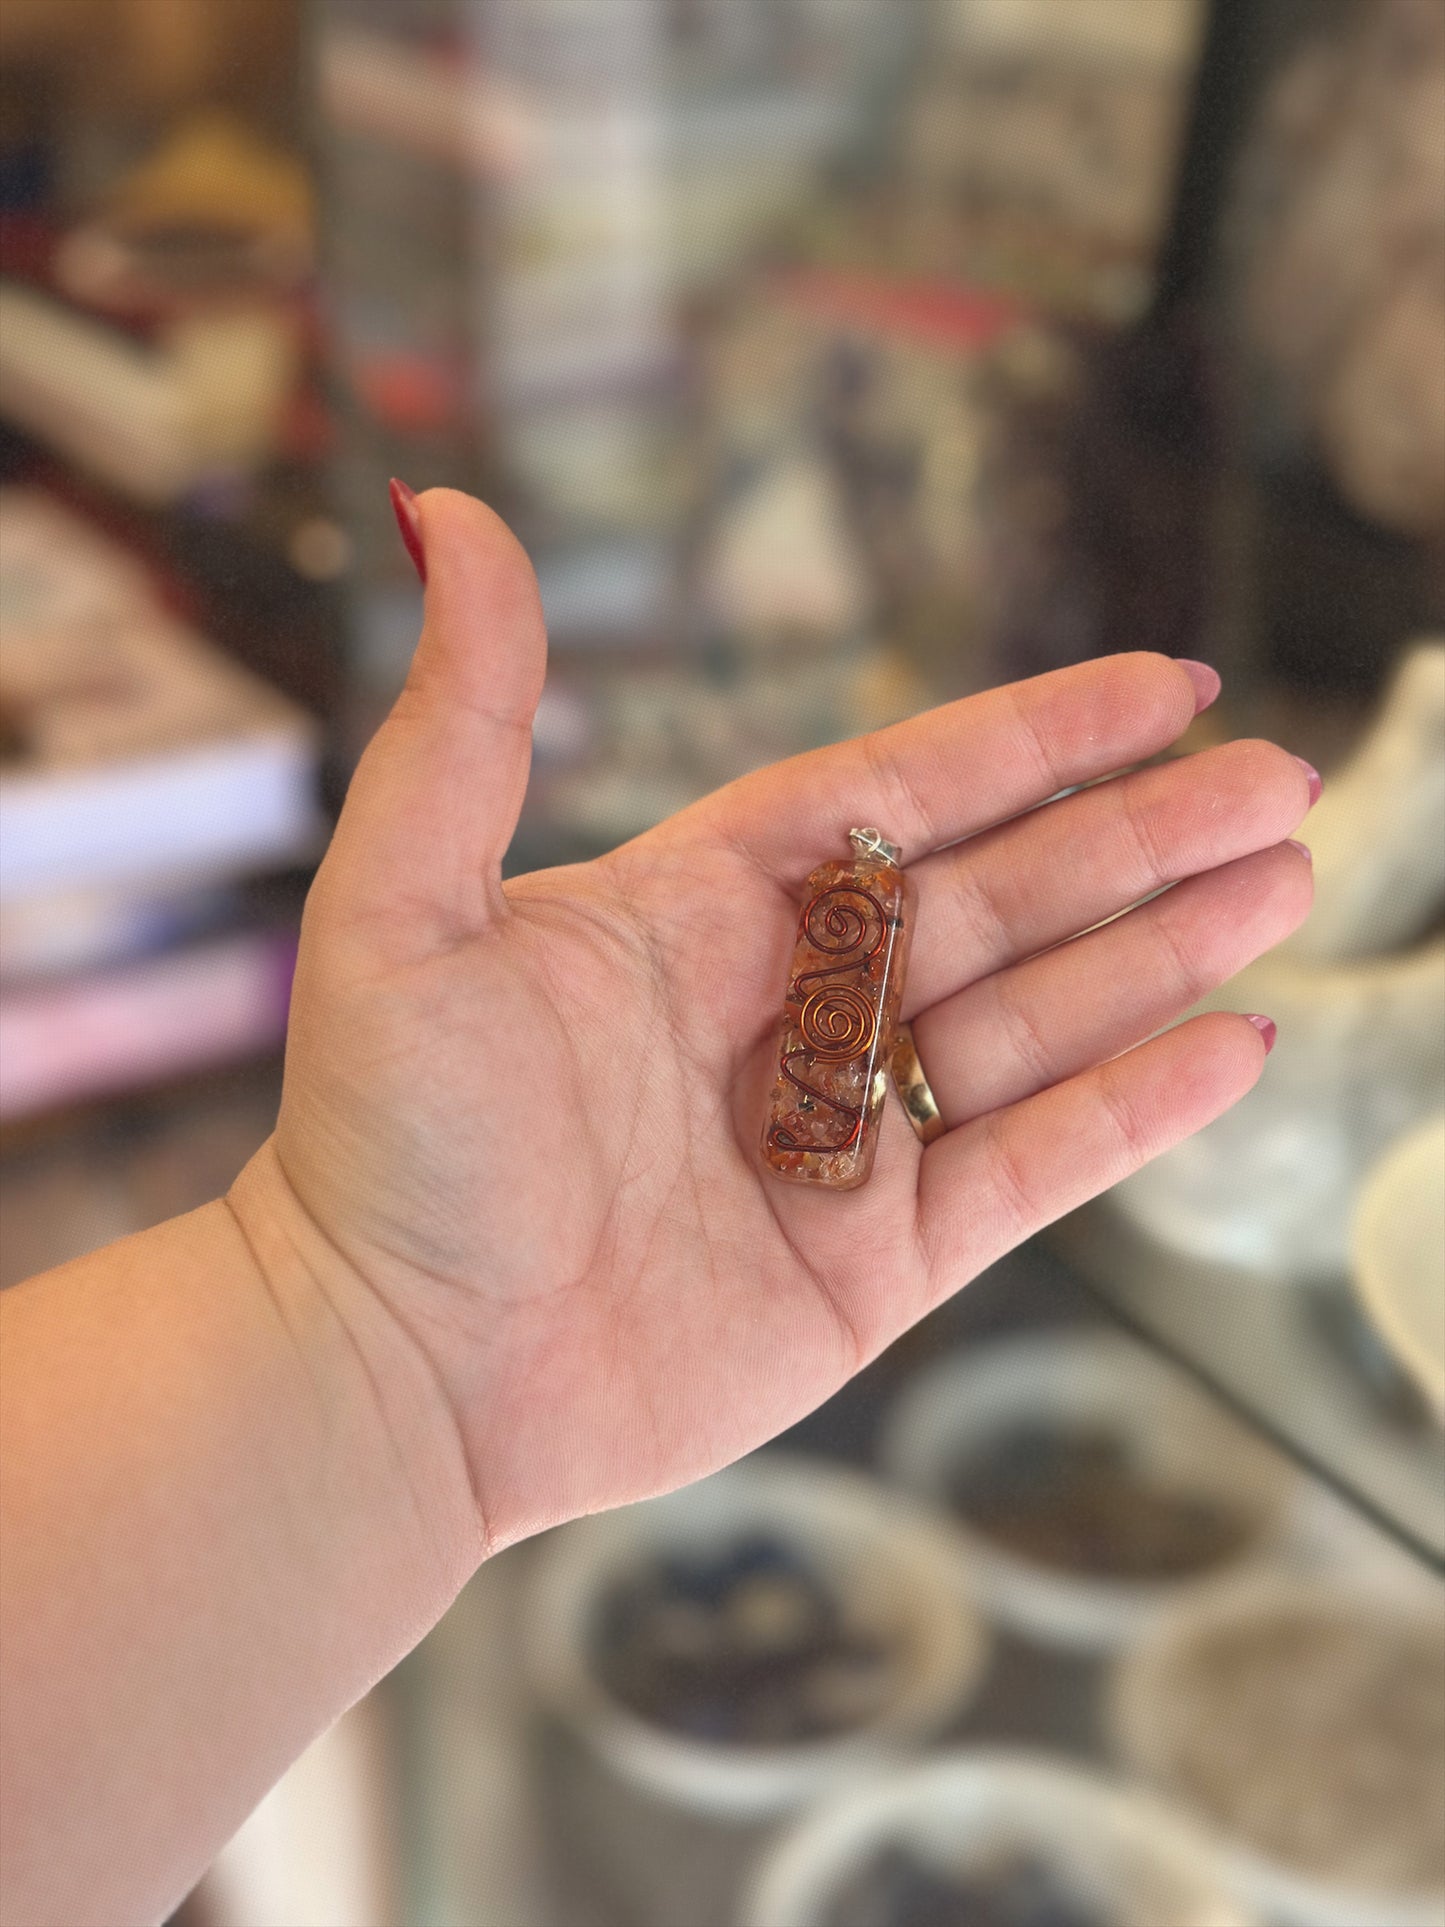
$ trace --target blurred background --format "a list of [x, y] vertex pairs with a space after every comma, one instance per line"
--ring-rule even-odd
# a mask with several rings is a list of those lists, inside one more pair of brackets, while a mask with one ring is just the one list
[[777, 1446], [683, 1496], [565, 1528], [488, 1565], [415, 1654], [292, 1770], [184, 1909], [192, 1927], [1442, 1927], [1445, 1890], [1445, 14], [1435, 0], [6, 0], [0, 20], [0, 1283], [216, 1196], [270, 1128], [299, 905], [352, 762], [400, 684], [419, 624], [419, 592], [386, 507], [387, 477], [474, 489], [514, 524], [538, 565], [553, 649], [513, 871], [597, 854], [742, 770], [994, 682], [1137, 645], [1214, 662], [1225, 692], [1179, 747], [1267, 732], [1323, 769], [1312, 922], [1215, 1000], [1280, 1020], [1268, 1076], [1229, 1118], [987, 1273]]

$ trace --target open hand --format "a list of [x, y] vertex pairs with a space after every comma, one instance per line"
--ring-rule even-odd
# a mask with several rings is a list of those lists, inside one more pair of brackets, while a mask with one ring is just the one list
[[[494, 1547], [561, 1519], [672, 1488], [733, 1459], [805, 1414], [907, 1327], [1023, 1238], [1193, 1132], [1248, 1092], [1265, 1061], [1266, 1037], [1244, 1017], [1218, 1012], [1154, 1033], [1300, 923], [1311, 899], [1309, 858], [1285, 841], [1313, 800], [1306, 767], [1272, 744], [1245, 741], [1097, 783], [1167, 748], [1214, 692], [1211, 676], [1148, 653], [1115, 656], [968, 699], [744, 777], [599, 860], [501, 881], [501, 865], [523, 797], [546, 648], [535, 583], [522, 551], [494, 516], [467, 497], [436, 490], [419, 499], [428, 578], [424, 632], [407, 686], [362, 761], [306, 912], [279, 1129], [232, 1197], [243, 1222], [262, 1208], [283, 1223], [337, 1307], [420, 1352], [465, 1456], [486, 1545]], [[849, 1194], [783, 1184], [757, 1154], [802, 880], [818, 862], [845, 854], [852, 824], [876, 824], [900, 845], [920, 895], [904, 1006], [949, 1130], [925, 1151], [890, 1098], [872, 1180]]]

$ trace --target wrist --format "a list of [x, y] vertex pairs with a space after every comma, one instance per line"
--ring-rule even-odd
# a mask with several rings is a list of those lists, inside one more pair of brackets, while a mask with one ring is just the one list
[[481, 1553], [463, 1466], [421, 1362], [335, 1262], [323, 1263], [263, 1151], [226, 1201], [207, 1205], [0, 1295], [3, 1349], [0, 1647], [7, 1852], [0, 1912], [90, 1925], [165, 1917], [260, 1797], [299, 1753], [402, 1657], [444, 1612]]
[[344, 1504], [364, 1493], [369, 1537], [380, 1531], [394, 1551], [394, 1566], [416, 1586], [413, 1617], [438, 1618], [489, 1550], [453, 1408], [423, 1348], [402, 1321], [312, 1218], [291, 1184], [270, 1139], [241, 1172], [224, 1201], [290, 1344], [300, 1352], [321, 1423], [331, 1436], [335, 1475], [345, 1481]]

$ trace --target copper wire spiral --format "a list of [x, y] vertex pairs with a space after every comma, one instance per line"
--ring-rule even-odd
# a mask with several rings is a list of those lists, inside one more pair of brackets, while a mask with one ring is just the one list
[[827, 954], [850, 955], [863, 947], [867, 934], [868, 914], [843, 898], [863, 898], [877, 917], [877, 934], [859, 963], [865, 962], [877, 953], [885, 939], [888, 919], [882, 905], [870, 891], [852, 884], [834, 884], [817, 893], [804, 908], [799, 919], [800, 932], [814, 948]]
[[[863, 1056], [871, 1049], [877, 1032], [877, 1014], [869, 994], [857, 984], [834, 980], [861, 973], [886, 942], [891, 920], [874, 894], [856, 884], [834, 884], [815, 894], [799, 915], [799, 933], [813, 948], [837, 959], [832, 964], [797, 975], [790, 988], [790, 1000], [801, 1005], [798, 1023], [801, 1045], [783, 1053], [779, 1067], [784, 1078], [811, 1099], [847, 1117], [851, 1125], [845, 1137], [831, 1144], [800, 1140], [782, 1124], [773, 1128], [769, 1139], [776, 1148], [830, 1155], [851, 1148], [861, 1132], [864, 1108], [837, 1098], [798, 1077], [792, 1064], [807, 1056], [820, 1063], [841, 1063]], [[876, 933], [869, 943], [870, 923], [876, 918]]]
[[876, 1031], [876, 1013], [868, 996], [855, 985], [847, 983], [821, 984], [806, 997], [800, 1013], [799, 1029], [803, 1045], [820, 1061], [840, 1062], [863, 1055], [871, 1045]]

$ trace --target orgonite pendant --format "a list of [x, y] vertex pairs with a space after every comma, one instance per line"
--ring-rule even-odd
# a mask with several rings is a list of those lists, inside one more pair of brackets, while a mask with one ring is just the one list
[[780, 1178], [846, 1190], [862, 1184], [870, 1174], [900, 1005], [916, 891], [897, 861], [898, 852], [872, 829], [849, 832], [857, 855], [820, 866], [808, 877], [788, 983], [775, 1080], [763, 1134], [763, 1157]]

